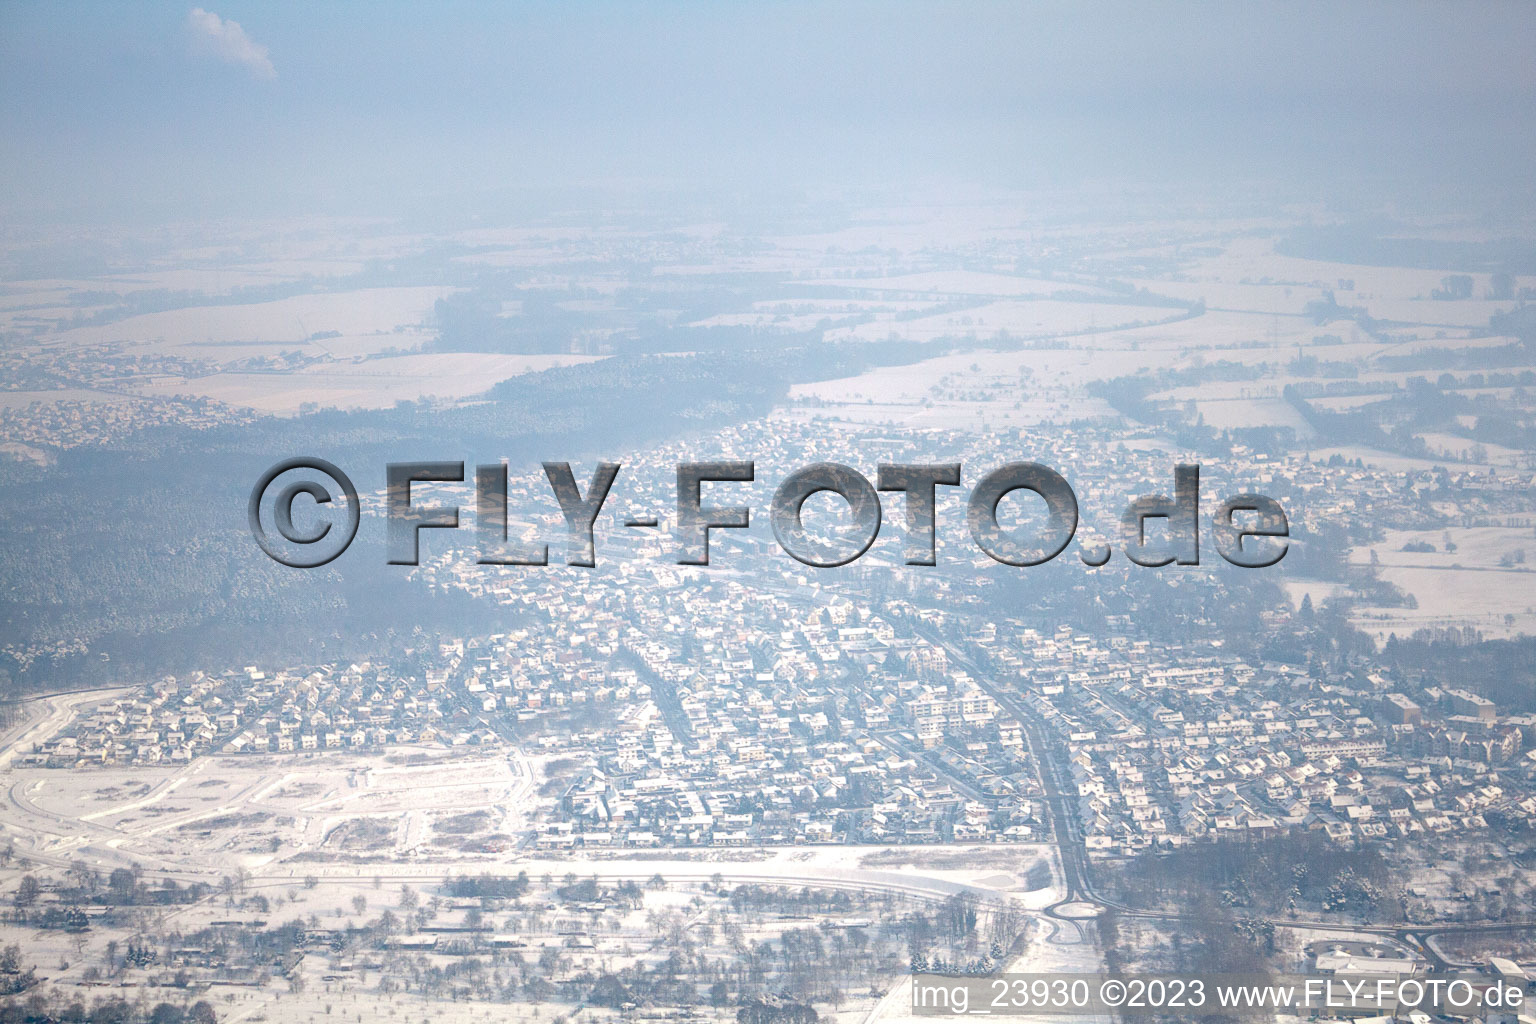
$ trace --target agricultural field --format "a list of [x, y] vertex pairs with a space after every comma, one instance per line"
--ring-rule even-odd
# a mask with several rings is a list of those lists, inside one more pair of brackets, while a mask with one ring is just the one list
[[1418, 628], [1470, 624], [1490, 636], [1507, 636], [1536, 631], [1536, 532], [1529, 526], [1515, 527], [1455, 527], [1434, 531], [1388, 531], [1384, 542], [1351, 551], [1351, 564], [1376, 567], [1375, 573], [1414, 597], [1414, 607], [1385, 608], [1362, 605], [1356, 611], [1356, 622], [1365, 631], [1383, 637], [1392, 632], [1405, 636]]
[[144, 394], [157, 397], [198, 397], [278, 415], [290, 415], [309, 409], [385, 409], [401, 401], [435, 400], [446, 404], [480, 395], [502, 380], [555, 367], [591, 362], [601, 357], [570, 355], [502, 355], [487, 353], [425, 353], [340, 362], [327, 361], [311, 363], [287, 373], [220, 372], [188, 380], [158, 382], [141, 389]]

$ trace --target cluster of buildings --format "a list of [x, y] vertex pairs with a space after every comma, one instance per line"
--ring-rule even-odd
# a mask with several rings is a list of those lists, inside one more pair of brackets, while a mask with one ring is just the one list
[[[114, 441], [144, 428], [172, 424], [201, 428], [249, 421], [253, 414], [204, 397], [146, 395], [143, 390], [164, 383], [178, 383], [218, 371], [218, 363], [125, 344], [62, 345], [24, 343], [20, 331], [14, 336], [17, 342], [0, 352], [0, 377], [6, 391], [24, 393], [7, 401], [0, 391], [0, 435], [12, 457], [38, 457], [26, 451], [33, 448], [41, 453]], [[10, 326], [20, 326], [13, 315]]]
[[0, 432], [12, 454], [24, 454], [27, 448], [44, 452], [112, 441], [142, 428], [175, 424], [201, 429], [247, 421], [251, 414], [212, 400], [192, 397], [161, 398], [102, 393], [97, 400], [34, 400], [23, 406], [0, 404]]
[[545, 847], [700, 845], [827, 842], [920, 842], [1024, 839], [1038, 834], [1033, 773], [1019, 727], [965, 672], [950, 668], [941, 649], [907, 636], [871, 607], [833, 601], [823, 607], [764, 601], [754, 587], [702, 577], [687, 587], [655, 586], [644, 569], [622, 583], [592, 584], [575, 600], [566, 582], [532, 578], [505, 599], [541, 624], [483, 647], [460, 667], [459, 679], [483, 712], [505, 715], [529, 751], [581, 763], [544, 816], [536, 842]]
[[1059, 635], [1047, 638], [1026, 629], [1017, 639], [1037, 664], [1055, 662], [1052, 670], [1031, 670], [1017, 682], [1028, 704], [1049, 727], [1067, 760], [1086, 846], [1100, 854], [1125, 854], [1155, 846], [1299, 827], [1317, 829], [1342, 842], [1432, 835], [1459, 837], [1488, 830], [1490, 813], [1528, 821], [1536, 812], [1536, 714], [1501, 714], [1493, 702], [1464, 690], [1426, 685], [1411, 699], [1398, 682], [1366, 670], [1321, 680], [1292, 665], [1253, 664], [1207, 652], [1151, 651], [1146, 644]]
[[366, 663], [269, 674], [255, 667], [215, 674], [195, 673], [179, 679], [168, 676], [135, 695], [109, 700], [77, 713], [65, 728], [16, 758], [17, 765], [65, 768], [107, 765], [177, 764], [208, 754], [274, 753], [374, 748], [396, 744], [425, 743], [459, 744], [495, 742], [496, 736], [443, 685], [403, 676], [381, 664]]
[[[716, 535], [716, 567], [680, 567], [669, 528], [599, 532], [597, 569], [565, 569], [561, 543], [551, 543], [551, 567], [486, 571], [466, 549], [471, 531], [431, 538], [417, 576], [426, 585], [463, 589], [497, 606], [511, 627], [497, 635], [441, 639], [406, 665], [336, 665], [266, 674], [257, 669], [165, 681], [85, 715], [25, 759], [46, 765], [181, 763], [206, 752], [282, 754], [420, 743], [518, 745], [527, 753], [568, 765], [533, 816], [535, 845], [551, 848], [1031, 840], [1044, 836], [1041, 778], [1075, 795], [1081, 837], [1092, 853], [1118, 854], [1215, 837], [1305, 826], [1348, 841], [1486, 831], [1491, 815], [1536, 815], [1536, 721], [1453, 685], [1387, 678], [1369, 668], [1319, 677], [1302, 665], [1248, 662], [1210, 642], [1170, 647], [1136, 639], [1135, 624], [1110, 614], [1103, 630], [1047, 629], [1004, 603], [959, 519], [939, 522], [939, 562], [964, 563], [951, 573], [902, 566], [874, 551], [856, 566], [823, 575], [786, 558], [761, 532]], [[1401, 483], [1351, 466], [1240, 454], [1241, 460], [1202, 480], [1217, 492], [1262, 488], [1304, 516], [1374, 516], [1401, 505]], [[966, 465], [997, 465], [1002, 435], [827, 436], [817, 425], [771, 422], [729, 430], [710, 456], [755, 456], [765, 468], [839, 459], [852, 444], [887, 461], [922, 461], [947, 444]], [[1121, 502], [1146, 474], [1144, 458], [1065, 428], [1051, 458], [1070, 471], [1084, 508]], [[609, 502], [635, 508], [666, 508], [674, 465], [702, 455], [673, 445], [628, 460]], [[512, 539], [560, 538], [564, 525], [541, 474], [511, 480]], [[1291, 612], [1276, 607], [1263, 615], [1283, 627]]]

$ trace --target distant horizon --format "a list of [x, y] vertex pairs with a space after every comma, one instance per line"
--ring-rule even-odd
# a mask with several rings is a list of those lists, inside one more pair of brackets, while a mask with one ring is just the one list
[[696, 5], [315, 6], [238, 4], [205, 8], [168, 2], [121, 7], [11, 4], [0, 12], [0, 171], [6, 216], [70, 221], [466, 210], [468, 197], [532, 188], [631, 190], [653, 186], [746, 195], [790, 189], [1081, 187], [1084, 183], [1205, 184], [1264, 179], [1299, 197], [1429, 196], [1529, 214], [1528, 168], [1536, 157], [1536, 20], [1525, 5], [1140, 5], [784, 5], [767, 9]]

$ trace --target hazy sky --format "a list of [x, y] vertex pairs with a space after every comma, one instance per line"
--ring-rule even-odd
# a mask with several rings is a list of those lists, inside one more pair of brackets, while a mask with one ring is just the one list
[[8, 217], [134, 208], [211, 215], [283, 208], [385, 211], [405, 198], [554, 183], [669, 182], [714, 189], [949, 181], [1007, 185], [1099, 179], [1273, 177], [1306, 186], [1371, 177], [1511, 194], [1529, 203], [1536, 93], [1536, 7], [1523, 4], [865, 4], [259, 4], [201, 0], [205, 3], [0, 5], [0, 172]]

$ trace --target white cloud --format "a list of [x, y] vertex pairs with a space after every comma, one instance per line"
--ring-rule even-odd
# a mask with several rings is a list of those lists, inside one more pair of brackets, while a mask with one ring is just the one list
[[264, 79], [276, 79], [276, 71], [268, 55], [268, 48], [252, 40], [239, 23], [200, 8], [193, 8], [189, 13], [187, 23], [194, 52], [245, 67], [253, 76]]

